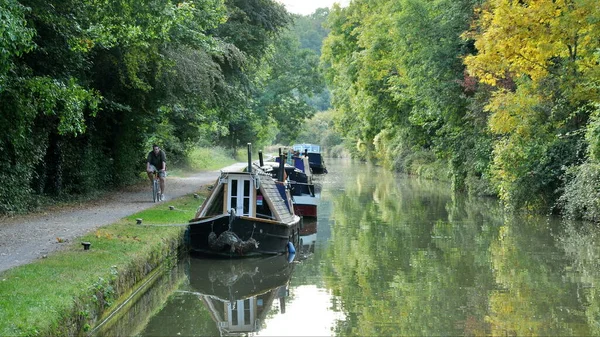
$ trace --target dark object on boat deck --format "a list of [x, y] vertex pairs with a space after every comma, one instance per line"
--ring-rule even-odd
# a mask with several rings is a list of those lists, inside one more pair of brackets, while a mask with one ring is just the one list
[[280, 162], [278, 174], [278, 181], [283, 182], [284, 180], [285, 165], [280, 163], [285, 163], [284, 156], [282, 153], [280, 156]]
[[251, 143], [247, 143], [248, 162], [247, 172], [252, 173], [251, 153]]
[[264, 165], [263, 156], [262, 150], [259, 150], [258, 154], [259, 156], [259, 162], [261, 169]]
[[230, 231], [226, 231], [217, 236], [215, 232], [211, 232], [208, 237], [208, 241], [209, 247], [213, 250], [217, 251], [221, 251], [226, 245], [230, 246], [230, 252], [233, 253], [244, 254], [254, 249], [258, 248], [259, 244], [253, 237], [245, 241], [240, 239], [236, 234]]

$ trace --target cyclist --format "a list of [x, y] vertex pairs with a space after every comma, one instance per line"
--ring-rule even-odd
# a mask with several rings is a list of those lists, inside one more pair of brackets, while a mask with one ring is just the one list
[[166, 156], [164, 152], [160, 148], [158, 145], [154, 144], [152, 151], [149, 152], [147, 158], [147, 173], [150, 180], [151, 184], [153, 184], [153, 176], [154, 172], [158, 172], [160, 184], [161, 196], [161, 200], [164, 199], [165, 186], [166, 168]]

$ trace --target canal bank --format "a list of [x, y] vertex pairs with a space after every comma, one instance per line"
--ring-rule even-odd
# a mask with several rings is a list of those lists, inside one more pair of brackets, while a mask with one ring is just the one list
[[[29, 264], [10, 269], [0, 275], [0, 301], [3, 309], [0, 314], [0, 336], [62, 336], [85, 335], [118, 309], [140, 288], [151, 282], [157, 273], [173, 266], [184, 248], [183, 239], [186, 219], [190, 218], [200, 200], [189, 195], [168, 203], [175, 209], [170, 210], [166, 203], [122, 219], [116, 223], [100, 228], [70, 243], [62, 250]], [[143, 224], [137, 224], [137, 217], [143, 217]], [[90, 242], [88, 250], [80, 242]]]
[[[32, 235], [26, 240], [25, 246], [32, 247], [37, 240], [40, 246], [47, 245], [47, 235], [53, 236], [52, 251], [34, 258], [15, 267], [5, 269], [0, 275], [0, 335], [7, 336], [87, 335], [110, 314], [157, 270], [175, 263], [182, 247], [185, 225], [202, 201], [193, 197], [193, 193], [180, 198], [172, 198], [154, 207], [120, 219], [108, 225], [95, 226], [87, 230], [85, 235], [68, 237], [49, 234], [37, 237], [34, 233], [41, 228], [31, 228]], [[189, 179], [188, 193], [196, 191], [199, 195], [207, 190], [201, 186], [213, 182], [219, 172], [218, 171], [203, 174], [203, 184], [198, 184], [199, 179]], [[10, 253], [21, 250], [18, 240], [6, 241], [10, 236], [5, 235], [11, 227], [0, 223], [3, 243], [2, 250]], [[58, 226], [78, 226], [79, 221], [84, 222], [90, 219], [76, 218], [71, 225], [66, 220]], [[113, 207], [109, 207], [103, 211], [113, 216], [122, 210], [117, 206]], [[60, 221], [51, 214], [46, 214], [47, 221]], [[141, 226], [136, 223], [136, 218], [143, 218]], [[88, 251], [81, 243], [90, 242]], [[152, 206], [144, 199], [137, 202]], [[2, 258], [6, 259], [8, 253], [3, 253]], [[142, 193], [141, 199], [148, 193]], [[32, 226], [28, 223], [22, 226]]]

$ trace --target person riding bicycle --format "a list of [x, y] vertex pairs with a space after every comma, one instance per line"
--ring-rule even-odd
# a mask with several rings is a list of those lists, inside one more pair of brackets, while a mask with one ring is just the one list
[[160, 184], [161, 195], [161, 199], [165, 198], [164, 197], [165, 188], [166, 166], [166, 156], [164, 152], [160, 148], [158, 145], [154, 144], [153, 146], [153, 150], [148, 153], [147, 160], [147, 168], [146, 170], [151, 183], [153, 185], [154, 172], [158, 172]]

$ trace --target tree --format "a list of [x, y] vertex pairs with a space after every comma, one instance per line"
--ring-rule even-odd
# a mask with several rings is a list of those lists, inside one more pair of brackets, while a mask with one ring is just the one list
[[591, 104], [598, 96], [597, 86], [591, 84], [598, 73], [597, 58], [598, 32], [593, 23], [600, 17], [598, 8], [593, 1], [543, 1], [489, 1], [479, 11], [479, 17], [468, 36], [474, 38], [477, 53], [465, 59], [468, 71], [482, 82], [497, 88], [486, 108], [490, 115], [490, 130], [501, 139], [494, 144], [494, 177], [500, 190], [500, 196], [511, 205], [533, 209], [543, 209], [553, 205], [562, 187], [563, 168], [581, 163], [585, 150], [583, 131], [593, 108]]

